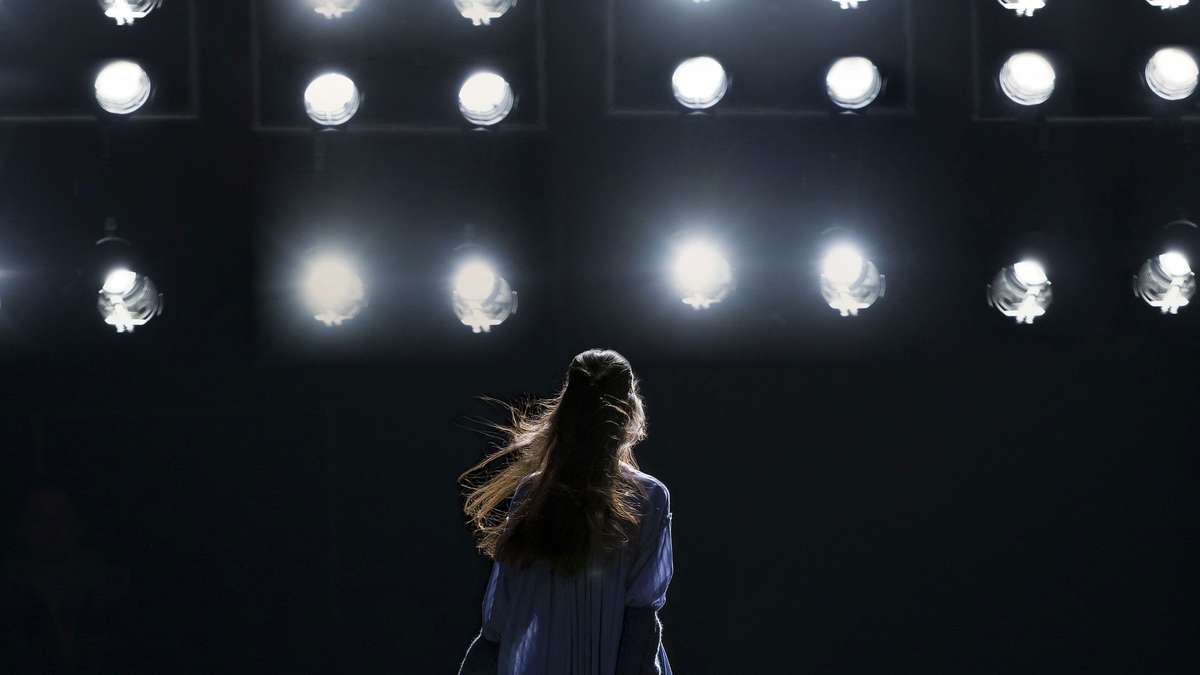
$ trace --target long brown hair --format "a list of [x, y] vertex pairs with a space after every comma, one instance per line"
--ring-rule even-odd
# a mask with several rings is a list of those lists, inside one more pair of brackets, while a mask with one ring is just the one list
[[[490, 557], [523, 566], [541, 560], [566, 575], [581, 572], [594, 552], [619, 549], [635, 532], [640, 518], [638, 508], [642, 487], [621, 465], [638, 468], [632, 448], [645, 437], [646, 421], [637, 381], [627, 360], [615, 351], [594, 349], [578, 354], [571, 362], [561, 391], [552, 398], [536, 400], [521, 407], [507, 406], [512, 418], [508, 424], [496, 426], [504, 443], [459, 477], [466, 490], [465, 512], [476, 533], [479, 550]], [[499, 508], [528, 477], [519, 506], [506, 516]], [[504, 464], [503, 469], [491, 470], [496, 462]], [[474, 478], [482, 472], [486, 477], [481, 483]]]

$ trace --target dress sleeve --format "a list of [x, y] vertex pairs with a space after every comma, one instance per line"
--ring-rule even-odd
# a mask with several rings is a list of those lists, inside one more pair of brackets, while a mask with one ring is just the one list
[[672, 519], [670, 497], [665, 487], [658, 486], [650, 496], [648, 512], [644, 515], [639, 534], [639, 549], [630, 572], [626, 597], [626, 607], [661, 609], [665, 603], [667, 589], [673, 576]]
[[[492, 642], [500, 642], [508, 604], [507, 589], [504, 577], [505, 567], [500, 561], [494, 561], [490, 577], [484, 598], [482, 610], [482, 636]], [[524, 478], [516, 488], [509, 507], [509, 513], [513, 512], [525, 497], [535, 474]], [[506, 517], [506, 529], [508, 524]]]

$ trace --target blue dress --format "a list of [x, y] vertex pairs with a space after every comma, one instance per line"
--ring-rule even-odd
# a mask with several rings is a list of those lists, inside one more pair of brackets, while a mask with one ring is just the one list
[[[643, 518], [637, 540], [606, 560], [593, 562], [585, 573], [568, 577], [553, 573], [548, 566], [540, 562], [523, 569], [495, 562], [484, 599], [482, 637], [499, 644], [498, 675], [614, 675], [626, 607], [661, 609], [665, 602], [666, 592], [673, 573], [670, 500], [668, 490], [657, 478], [623, 465], [645, 489], [647, 503], [640, 505]], [[672, 675], [665, 649], [658, 644], [658, 665], [663, 675]], [[518, 503], [528, 479], [517, 490], [513, 502]]]

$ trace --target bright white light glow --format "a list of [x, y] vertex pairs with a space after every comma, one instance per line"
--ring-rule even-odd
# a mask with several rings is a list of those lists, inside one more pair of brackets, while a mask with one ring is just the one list
[[1024, 260], [1017, 263], [1013, 266], [1015, 275], [1018, 281], [1024, 285], [1030, 287], [1043, 285], [1049, 282], [1045, 269], [1038, 263], [1030, 260]]
[[348, 13], [352, 12], [360, 5], [360, 0], [307, 0], [314, 12], [323, 16], [328, 19], [337, 19]]
[[162, 0], [99, 0], [99, 4], [106, 16], [114, 20], [118, 26], [131, 25], [138, 19], [143, 18], [162, 4]]
[[1145, 70], [1145, 80], [1150, 89], [1161, 98], [1172, 101], [1185, 99], [1195, 92], [1200, 74], [1195, 58], [1188, 51], [1174, 47], [1167, 47], [1157, 51], [1149, 61]]
[[335, 126], [343, 124], [351, 119], [359, 109], [361, 98], [357, 87], [351, 78], [339, 73], [325, 73], [312, 80], [305, 90], [304, 99], [306, 113], [315, 123], [327, 126]]
[[1169, 251], [1146, 261], [1134, 279], [1134, 289], [1136, 294], [1152, 307], [1159, 309], [1163, 314], [1177, 315], [1181, 308], [1188, 306], [1196, 291], [1196, 279], [1186, 256], [1178, 251]]
[[821, 278], [821, 292], [828, 305], [839, 312], [844, 317], [857, 316], [860, 311], [869, 308], [883, 296], [885, 289], [885, 279], [873, 262], [866, 259], [856, 247], [848, 244], [837, 244], [826, 253], [822, 263]]
[[835, 247], [825, 256], [822, 267], [822, 276], [826, 278], [835, 284], [848, 286], [858, 281], [862, 274], [865, 262], [858, 250], [848, 245], [840, 245]]
[[471, 75], [461, 86], [458, 96], [460, 112], [471, 123], [480, 126], [489, 126], [499, 123], [511, 112], [515, 103], [515, 96], [509, 83], [501, 76], [493, 72], [483, 71]]
[[95, 97], [101, 108], [110, 113], [121, 115], [133, 113], [144, 105], [149, 98], [151, 91], [151, 82], [146, 72], [136, 62], [125, 60], [110, 62], [101, 69], [95, 80]]
[[354, 264], [342, 255], [328, 253], [317, 256], [308, 263], [302, 283], [302, 290], [307, 307], [315, 319], [329, 326], [336, 326], [357, 316], [366, 305], [365, 286]]
[[729, 80], [724, 68], [716, 59], [706, 56], [689, 58], [678, 65], [672, 76], [672, 85], [675, 98], [682, 105], [691, 109], [707, 109], [717, 104], [728, 90]]
[[1192, 270], [1186, 256], [1179, 252], [1174, 251], [1161, 254], [1158, 259], [1161, 267], [1167, 274], [1173, 277], [1185, 277], [1192, 274]]
[[999, 77], [1000, 86], [1005, 94], [1014, 102], [1026, 106], [1040, 105], [1050, 99], [1055, 87], [1056, 75], [1053, 66], [1046, 57], [1036, 52], [1027, 51], [1017, 53], [1011, 56], [1002, 67]]
[[161, 312], [162, 304], [162, 296], [149, 278], [122, 267], [114, 269], [108, 272], [98, 295], [97, 308], [106, 324], [114, 327], [118, 333], [132, 332], [136, 327], [144, 325]]
[[464, 264], [459, 270], [455, 277], [454, 292], [465, 300], [472, 301], [482, 301], [491, 296], [496, 286], [496, 275], [492, 267], [482, 260], [475, 259]]
[[116, 295], [123, 295], [131, 291], [134, 287], [137, 280], [137, 274], [130, 270], [125, 268], [120, 268], [110, 271], [106, 277], [101, 290], [105, 293]]
[[854, 56], [838, 59], [827, 72], [826, 81], [828, 95], [835, 104], [843, 108], [854, 110], [864, 108], [874, 101], [881, 91], [882, 79], [876, 66], [867, 58]]
[[496, 272], [492, 265], [479, 258], [472, 258], [462, 263], [455, 274], [452, 297], [455, 313], [463, 324], [472, 328], [473, 333], [490, 332], [491, 328], [499, 325], [517, 311], [517, 295], [508, 282]]
[[692, 241], [678, 248], [672, 269], [674, 281], [683, 302], [696, 309], [705, 309], [727, 297], [732, 289], [733, 277], [731, 265], [718, 248], [709, 242], [701, 241]]
[[1005, 8], [1013, 10], [1020, 16], [1032, 17], [1037, 10], [1042, 9], [1046, 7], [1046, 0], [999, 0], [1000, 5]]
[[1165, 10], [1174, 9], [1188, 5], [1190, 0], [1147, 0], [1147, 3], [1152, 6]]
[[850, 9], [855, 9], [859, 7], [860, 2], [866, 2], [869, 0], [832, 0], [838, 3], [843, 10]]
[[454, 0], [456, 6], [463, 17], [472, 21], [475, 26], [489, 25], [492, 19], [499, 18], [517, 4], [517, 0]]

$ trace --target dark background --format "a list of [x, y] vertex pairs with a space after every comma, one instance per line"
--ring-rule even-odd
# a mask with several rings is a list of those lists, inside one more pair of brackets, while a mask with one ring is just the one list
[[[71, 9], [4, 1], [5, 81], [22, 80], [32, 91], [27, 109], [4, 94], [0, 163], [0, 463], [8, 554], [20, 551], [18, 519], [26, 488], [47, 476], [70, 489], [87, 524], [87, 543], [131, 572], [124, 648], [112, 656], [109, 673], [451, 673], [477, 628], [487, 563], [473, 554], [454, 478], [487, 448], [471, 418], [500, 416], [473, 397], [550, 393], [573, 353], [595, 345], [622, 350], [642, 377], [652, 432], [639, 457], [673, 492], [676, 575], [662, 619], [676, 673], [809, 672], [1194, 672], [1197, 666], [1196, 422], [1199, 310], [1166, 319], [1133, 297], [1128, 282], [1168, 221], [1197, 213], [1193, 108], [1156, 106], [1136, 84], [1147, 49], [1200, 34], [1200, 6], [1162, 15], [1146, 5], [1063, 0], [1024, 23], [989, 2], [954, 2], [874, 0], [845, 15], [832, 3], [663, 1], [653, 13], [628, 2], [525, 1], [487, 30], [470, 30], [448, 2], [378, 3], [374, 22], [257, 26], [248, 2], [173, 2], [122, 34], [87, 3]], [[129, 336], [112, 334], [96, 315], [86, 256], [110, 214], [139, 248], [167, 298], [166, 314]], [[369, 78], [361, 128], [314, 135], [279, 97], [300, 92], [317, 57], [295, 47], [305, 31], [367, 30], [369, 41], [321, 40], [327, 63], [352, 62]], [[325, 330], [296, 309], [291, 277], [306, 250], [331, 240], [367, 259], [372, 305], [340, 330]], [[1047, 44], [1046, 23], [1062, 26], [1058, 48], [1081, 74], [1052, 120], [1012, 114], [989, 79], [1003, 51]], [[468, 236], [488, 247], [521, 295], [521, 312], [487, 336], [473, 335], [452, 317], [446, 291], [456, 249]], [[815, 283], [823, 230], [851, 227], [889, 278], [888, 298], [851, 321], [823, 307]], [[726, 302], [700, 314], [674, 299], [663, 275], [670, 242], [696, 227], [728, 244], [740, 285]], [[195, 74], [196, 100], [178, 80], [131, 120], [94, 120], [88, 74], [98, 60], [122, 54], [121, 35], [157, 73]], [[880, 113], [847, 118], [822, 107], [820, 73], [843, 33], [848, 46], [875, 45], [890, 82]], [[474, 53], [480, 63], [511, 64], [522, 103], [510, 129], [470, 132], [443, 103]], [[1027, 251], [1041, 255], [1055, 284], [1056, 304], [1038, 325], [1020, 328], [986, 306], [984, 288], [996, 269]], [[682, 116], [663, 97], [671, 64], [703, 47], [736, 62], [734, 88], [712, 116]], [[20, 28], [32, 5], [47, 13], [39, 40]], [[413, 41], [381, 39], [383, 21], [407, 22]], [[611, 44], [648, 46], [609, 54], [608, 17], [621, 22]], [[258, 22], [281, 6], [255, 2]]]

